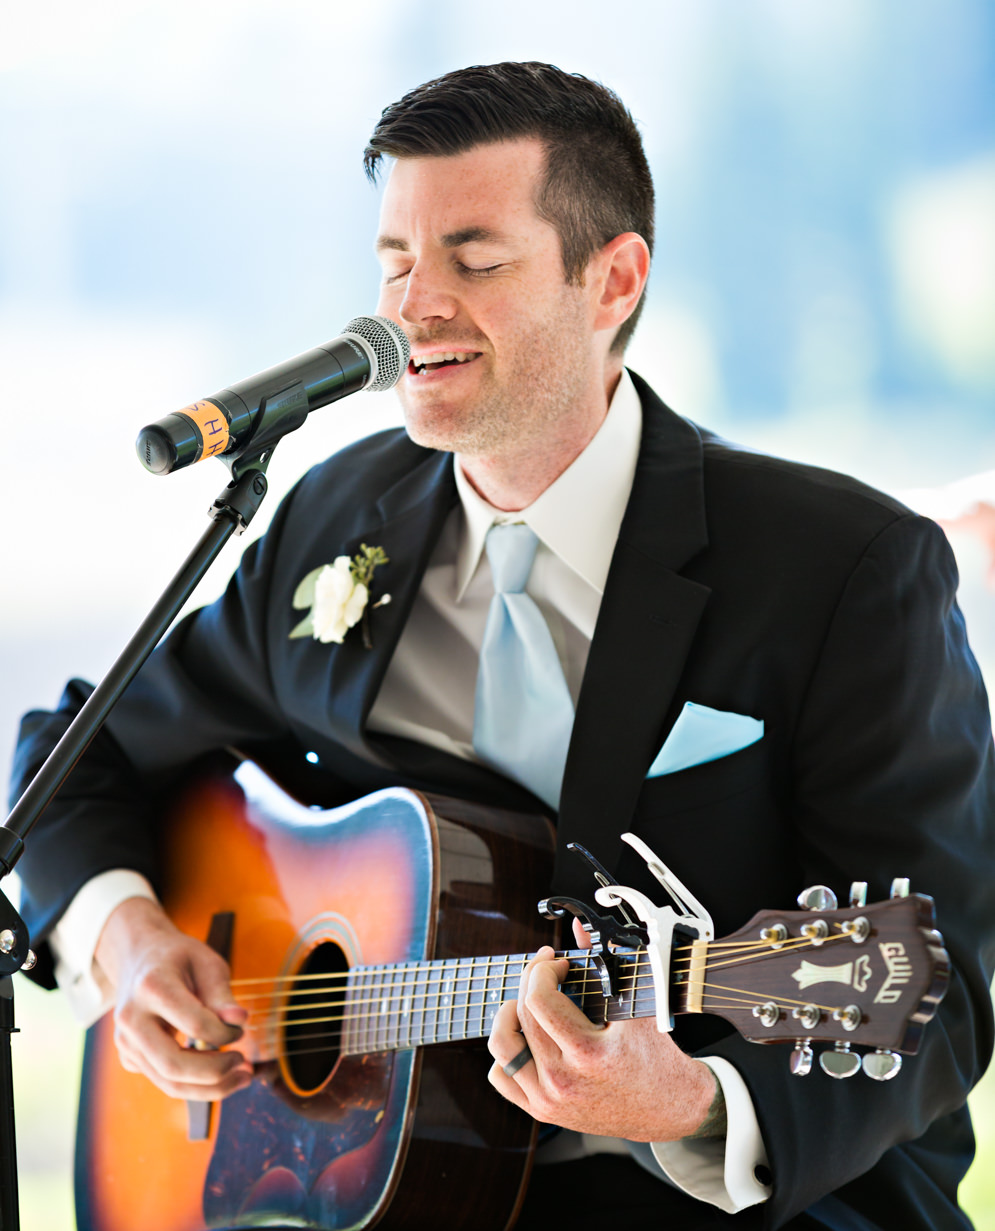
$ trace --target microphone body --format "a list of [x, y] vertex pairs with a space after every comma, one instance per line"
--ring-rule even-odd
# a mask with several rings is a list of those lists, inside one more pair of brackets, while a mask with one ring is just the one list
[[300, 427], [310, 412], [364, 388], [376, 391], [393, 387], [407, 367], [410, 352], [406, 336], [393, 322], [381, 317], [359, 317], [349, 322], [341, 336], [199, 401], [142, 428], [135, 443], [141, 463], [154, 474], [166, 474], [209, 457], [237, 458], [249, 450], [260, 453], [287, 433]]

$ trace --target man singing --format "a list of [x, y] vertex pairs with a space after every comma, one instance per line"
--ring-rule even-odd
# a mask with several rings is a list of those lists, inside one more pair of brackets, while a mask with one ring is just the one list
[[[309, 783], [327, 805], [395, 784], [557, 817], [558, 854], [553, 889], [590, 899], [591, 875], [564, 848], [581, 841], [624, 883], [659, 892], [618, 834], [629, 829], [644, 839], [712, 912], [718, 936], [739, 928], [761, 907], [789, 909], [804, 886], [868, 881], [870, 899], [885, 898], [896, 874], [932, 897], [954, 968], [949, 990], [918, 1054], [889, 1082], [792, 1076], [785, 1049], [748, 1044], [719, 1017], [680, 1017], [672, 1034], [659, 1033], [653, 1018], [595, 1027], [558, 988], [565, 966], [543, 949], [524, 974], [520, 998], [501, 1007], [489, 1043], [497, 1092], [560, 1133], [544, 1135], [519, 1225], [822, 1228], [966, 1228], [955, 1194], [974, 1151], [965, 1097], [989, 1060], [995, 895], [992, 739], [986, 699], [954, 599], [957, 575], [942, 532], [894, 501], [846, 477], [740, 450], [673, 412], [622, 362], [647, 282], [653, 241], [653, 185], [634, 121], [609, 89], [542, 63], [512, 63], [456, 71], [416, 89], [384, 112], [366, 151], [367, 174], [386, 178], [377, 244], [383, 274], [378, 310], [408, 334], [412, 358], [399, 386], [406, 427], [363, 440], [310, 471], [281, 505], [266, 536], [247, 552], [224, 598], [187, 619], [148, 663], [35, 832], [21, 864], [33, 942], [50, 937], [56, 975], [87, 1018], [113, 1005], [121, 1061], [179, 1099], [224, 1099], [254, 1079], [239, 1050], [187, 1050], [184, 1039], [231, 1045], [243, 1021], [222, 959], [172, 925], [155, 898], [160, 876], [150, 798], [205, 754], [234, 746]], [[368, 612], [372, 648], [354, 627], [339, 643], [289, 636], [302, 617], [291, 601], [303, 577], [364, 543], [384, 550], [376, 579], [392, 602]], [[18, 756], [18, 793], [86, 698], [86, 686], [73, 682], [57, 712], [26, 717]]]

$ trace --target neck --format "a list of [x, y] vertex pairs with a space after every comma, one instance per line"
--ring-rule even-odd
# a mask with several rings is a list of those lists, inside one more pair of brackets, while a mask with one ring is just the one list
[[598, 390], [588, 409], [578, 408], [565, 422], [549, 426], [539, 438], [516, 442], [498, 454], [482, 456], [459, 455], [457, 461], [470, 484], [489, 504], [504, 512], [518, 512], [528, 507], [563, 474], [590, 443], [604, 422], [622, 372], [620, 358], [606, 369], [603, 388]]
[[[349, 973], [344, 1005], [346, 1022], [341, 1037], [342, 1050], [350, 1055], [392, 1050], [460, 1039], [483, 1038], [489, 1034], [497, 1009], [504, 1000], [517, 996], [522, 970], [533, 954], [510, 955], [355, 968]], [[570, 972], [562, 988], [592, 1022], [605, 1023], [655, 1014], [655, 995], [649, 962], [644, 950], [632, 951], [619, 960], [619, 995], [607, 999], [588, 950], [574, 950], [559, 954], [570, 961]]]

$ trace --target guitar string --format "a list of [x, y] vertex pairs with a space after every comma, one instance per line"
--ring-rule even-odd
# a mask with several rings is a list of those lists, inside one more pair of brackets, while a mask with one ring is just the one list
[[[721, 950], [742, 951], [770, 950], [773, 954], [797, 947], [813, 945], [813, 941], [807, 937], [792, 937], [776, 944], [761, 939], [735, 942], [707, 942], [709, 953]], [[337, 978], [347, 978], [352, 970], [333, 974], [318, 973], [297, 975], [244, 977], [232, 981], [231, 987], [263, 983], [294, 982], [332, 977]], [[404, 964], [407, 969], [415, 971], [434, 971], [441, 967], [442, 959], [429, 960], [422, 964]], [[478, 955], [446, 960], [451, 962], [504, 961], [504, 955]], [[557, 953], [558, 957], [578, 958], [587, 954], [589, 950], [567, 950]], [[693, 945], [674, 946], [673, 954], [692, 953]], [[845, 932], [825, 937], [824, 943], [850, 938]], [[533, 958], [535, 953], [507, 955], [510, 958]], [[375, 969], [402, 963], [387, 963], [367, 969]]]
[[[397, 1020], [394, 1025], [395, 1037], [391, 1039], [391, 1021], [379, 1022], [366, 1012], [342, 1014], [338, 1017], [300, 1018], [290, 1024], [296, 1027], [313, 1024], [319, 1025], [360, 1020], [373, 1027], [373, 1036], [345, 1041], [340, 1054], [354, 1055], [367, 1054], [372, 1050], [393, 1051], [439, 1041], [483, 1037], [488, 1003], [481, 1001], [476, 1003], [468, 1002], [461, 1006], [429, 1005], [411, 1010], [412, 1016], [422, 1013], [422, 1022]], [[711, 984], [705, 986], [702, 1009], [718, 1010], [722, 1007], [756, 1006], [757, 993]], [[293, 1035], [295, 1045], [285, 1048], [283, 1054], [288, 1057], [329, 1052], [327, 1030]], [[638, 974], [632, 978], [634, 1009], [641, 990], [652, 991], [652, 980], [646, 981], [645, 988], [640, 987]], [[600, 980], [587, 965], [582, 979], [575, 979], [575, 983], [592, 984], [600, 989]], [[443, 1040], [438, 1038], [439, 1016], [448, 1012], [450, 1021]], [[474, 1033], [470, 1033], [471, 1009], [480, 1011], [480, 1022]], [[301, 1048], [299, 1044], [313, 1039], [323, 1039], [326, 1045], [316, 1048]], [[812, 1003], [781, 997], [781, 1004], [800, 1006]], [[453, 1007], [457, 1014], [462, 1010], [465, 1016], [461, 1027], [453, 1021]], [[428, 1015], [434, 1012], [436, 1017], [429, 1032], [425, 1031]], [[822, 1012], [832, 1013], [837, 1006], [816, 1005]], [[360, 1001], [346, 1001], [344, 1007], [352, 1009]], [[734, 995], [720, 996], [714, 993], [725, 989]], [[306, 1007], [309, 1012], [323, 1006], [311, 1005]], [[408, 1036], [406, 1042], [401, 1035], [406, 1028]], [[330, 1002], [329, 1007], [337, 1007], [341, 1002]], [[396, 991], [396, 985], [392, 985], [389, 991]]]
[[[483, 1011], [495, 1001], [484, 996], [495, 989], [467, 987], [467, 998], [461, 1005], [456, 998], [459, 993], [454, 985], [452, 994], [443, 987], [428, 994], [421, 991], [423, 984], [391, 978], [389, 983], [357, 985], [357, 990], [373, 994], [329, 1001], [314, 1002], [313, 997], [328, 989], [318, 988], [308, 989], [312, 1001], [296, 1006], [281, 1006], [274, 1014], [265, 1008], [250, 1011], [250, 1021], [254, 1029], [264, 1029], [272, 1022], [297, 1026], [311, 1022], [331, 1023], [369, 1017], [368, 1007], [379, 1005], [379, 1014], [389, 1016], [408, 1001], [407, 1013], [462, 1013], [468, 1018], [472, 1010]], [[726, 963], [705, 966], [698, 984], [699, 993], [703, 998], [718, 991], [732, 992], [741, 999], [720, 998], [724, 1004], [756, 1005], [759, 999], [779, 1000], [786, 1005], [800, 1006], [812, 1002], [741, 988], [735, 988], [709, 981], [708, 975]], [[636, 969], [622, 972], [619, 991], [637, 1000], [642, 991], [653, 991], [652, 973], [639, 969], [640, 962], [628, 964]], [[600, 980], [589, 964], [578, 976], [564, 982], [564, 989], [573, 992], [580, 984], [585, 991], [589, 983], [600, 991]], [[291, 1021], [291, 1015], [345, 1006], [352, 1010], [337, 1017], [301, 1018]], [[438, 1003], [428, 1005], [428, 995], [434, 996]], [[481, 999], [474, 1001], [470, 998], [476, 992], [481, 993]], [[818, 1006], [828, 1012], [835, 1006]], [[472, 983], [473, 975], [465, 977]]]
[[[347, 971], [278, 976], [261, 976], [231, 980], [232, 989], [263, 984], [261, 991], [240, 997], [242, 1001], [268, 997], [279, 984], [297, 984], [324, 981], [324, 987], [355, 977], [396, 971], [404, 977], [422, 973], [432, 976], [439, 976], [450, 970], [456, 975], [454, 982], [488, 977], [479, 968], [489, 971], [491, 967], [510, 961], [531, 960], [536, 954], [517, 954], [508, 956], [492, 955], [454, 959], [451, 966], [440, 960], [417, 963], [390, 963], [352, 968]], [[773, 959], [795, 950], [821, 947], [809, 937], [797, 937], [781, 942], [775, 947], [768, 941], [737, 942], [736, 946], [723, 946], [707, 941], [709, 954], [718, 948], [735, 948], [741, 950], [737, 955], [720, 962], [710, 961], [709, 969], [755, 962], [768, 958]], [[573, 950], [557, 955], [575, 963], [591, 961], [586, 950]], [[674, 974], [686, 973], [693, 969], [694, 956], [671, 963]], [[822, 946], [852, 938], [844, 932], [823, 938]], [[309, 988], [293, 987], [285, 994], [292, 996], [312, 994]], [[631, 959], [641, 965], [651, 960], [644, 949]], [[673, 952], [688, 951], [691, 946], [683, 946]], [[406, 986], [419, 987], [418, 981], [414, 980]], [[467, 963], [474, 967], [468, 974], [465, 968]]]
[[[271, 1023], [281, 1026], [295, 1028], [306, 1025], [347, 1023], [354, 1021], [376, 1022], [380, 1018], [396, 1016], [396, 1009], [382, 1007], [397, 1002], [401, 1005], [413, 998], [405, 994], [411, 986], [392, 984], [379, 990], [381, 994], [368, 997], [355, 997], [301, 1006], [295, 1010], [280, 1010], [253, 1028], [260, 1029]], [[709, 982], [706, 978], [702, 983], [702, 998], [711, 997], [710, 1006], [721, 1004], [727, 1007], [754, 1006], [764, 1000], [774, 1001], [785, 1007], [802, 1007], [815, 1002]], [[440, 1014], [456, 1017], [463, 1013], [465, 1028], [474, 1010], [483, 1019], [494, 1002], [482, 1001], [468, 1001], [463, 1004], [428, 1004], [411, 1006], [404, 1010], [404, 1018], [411, 1018], [420, 1013], [423, 1017], [434, 1012], [437, 1026]], [[644, 983], [640, 985], [638, 975], [632, 980], [633, 1008], [641, 991], [654, 991], [652, 977], [643, 974]], [[291, 1013], [313, 1012], [325, 1008], [338, 1008], [346, 1010], [337, 1015], [292, 1018]], [[831, 1013], [840, 1006], [817, 1004], [819, 1011]], [[406, 1024], [398, 1018], [397, 1029], [412, 1029], [411, 1021]], [[367, 1007], [381, 1005], [377, 1018], [370, 1014]], [[600, 979], [576, 981], [591, 983], [600, 989]], [[724, 996], [716, 995], [721, 991], [733, 994]], [[389, 1019], [383, 1028], [389, 1028]]]
[[[471, 1027], [468, 1015], [461, 1028], [453, 1024], [439, 1035], [438, 1018], [431, 1024], [432, 1029], [425, 1031], [426, 1022], [379, 1023], [365, 1013], [304, 1019], [295, 1025], [317, 1025], [360, 1020], [372, 1026], [362, 1037], [349, 1041], [335, 1050], [344, 1055], [360, 1055], [378, 1051], [395, 1051], [438, 1042], [483, 1038], [487, 1032], [483, 1027], [485, 1014], [481, 1016], [480, 1027]], [[327, 1030], [294, 1035], [294, 1045], [284, 1048], [282, 1054], [287, 1057], [325, 1053], [330, 1050]], [[723, 1008], [751, 1007], [757, 1004], [756, 997], [706, 995], [702, 1008], [718, 1012]], [[800, 1025], [788, 1035], [777, 1036], [784, 1042], [801, 1035], [811, 1036], [812, 1028]], [[325, 1041], [323, 1046], [303, 1048], [296, 1044], [319, 1038]], [[781, 998], [781, 1006], [806, 1005], [813, 1003]], [[832, 1014], [838, 1006], [830, 1005], [813, 1005], [823, 1013]], [[428, 1015], [434, 1009], [413, 1010]]]
[[[233, 988], [250, 984], [266, 984], [270, 991], [264, 989], [239, 998], [241, 1003], [270, 999], [278, 985], [321, 982], [320, 990], [328, 990], [343, 981], [374, 978], [379, 975], [390, 975], [390, 986], [414, 992], [436, 984], [441, 995], [452, 995], [442, 984], [441, 977], [452, 971], [452, 993], [458, 993], [460, 984], [469, 984], [469, 991], [488, 991], [492, 988], [473, 988], [473, 981], [487, 980], [495, 966], [505, 965], [506, 975], [514, 979], [522, 974], [496, 955], [457, 959], [463, 966], [447, 966], [440, 963], [420, 965], [400, 963], [361, 967], [346, 971], [296, 976], [291, 975], [232, 981]], [[798, 937], [793, 945], [785, 942], [775, 951], [768, 942], [755, 942], [753, 953], [717, 961], [706, 961], [704, 968], [709, 971], [775, 958], [787, 951], [817, 947], [808, 937]], [[623, 979], [638, 979], [650, 962], [649, 955], [641, 950], [628, 961], [629, 969], [623, 971]], [[593, 966], [585, 950], [571, 950], [567, 958], [576, 964], [570, 969], [576, 972], [580, 963], [584, 963], [584, 980]], [[312, 987], [291, 986], [284, 995], [288, 998], [316, 995]], [[685, 965], [674, 963], [671, 969], [674, 974], [686, 974], [692, 970], [692, 960]], [[823, 944], [851, 938], [841, 932], [838, 936], [826, 937]], [[575, 982], [568, 977], [562, 986], [573, 987]], [[420, 980], [410, 976], [428, 974], [430, 979]], [[523, 955], [513, 954], [511, 960], [521, 961]], [[250, 1009], [257, 1014], [266, 1009]], [[534, 955], [524, 954], [526, 961]]]

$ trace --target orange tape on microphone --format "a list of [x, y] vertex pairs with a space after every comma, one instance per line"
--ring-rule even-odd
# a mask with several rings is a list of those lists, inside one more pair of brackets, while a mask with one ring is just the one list
[[187, 406], [176, 412], [189, 420], [196, 427], [201, 439], [201, 452], [197, 460], [223, 453], [228, 446], [230, 437], [227, 419], [221, 410], [213, 403], [205, 399]]

